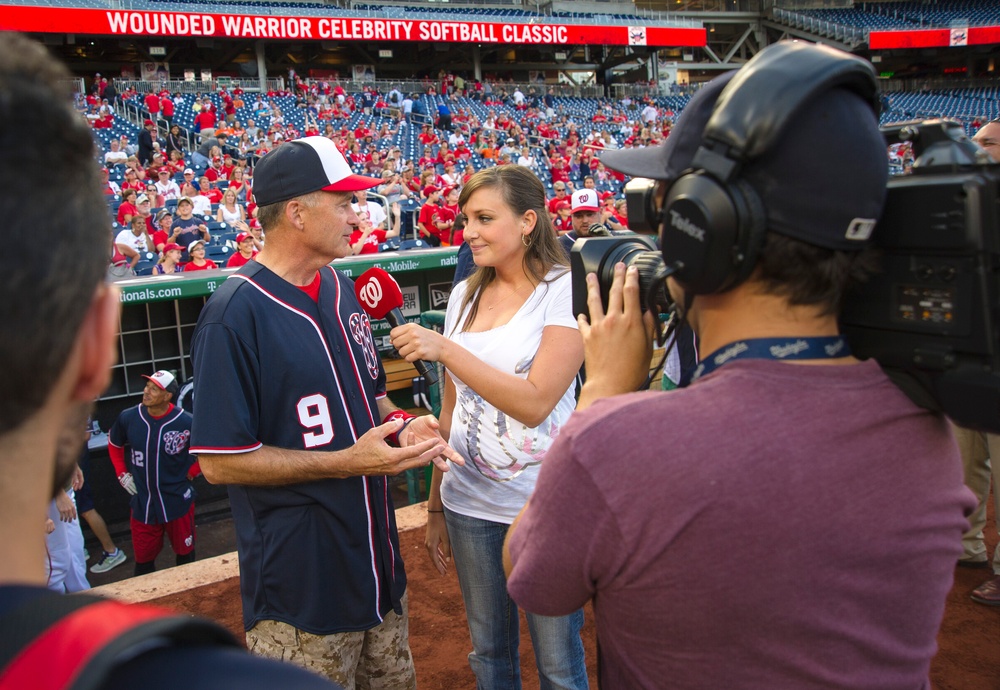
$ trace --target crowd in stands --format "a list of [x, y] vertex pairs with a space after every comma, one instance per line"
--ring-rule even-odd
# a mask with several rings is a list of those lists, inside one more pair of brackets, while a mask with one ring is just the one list
[[[668, 137], [674, 119], [690, 99], [688, 93], [616, 101], [556, 96], [552, 87], [473, 80], [442, 71], [423, 93], [405, 93], [395, 87], [384, 93], [367, 84], [353, 92], [337, 81], [293, 79], [291, 90], [262, 93], [223, 88], [197, 97], [164, 91], [118, 93], [113, 83], [98, 74], [81, 108], [92, 122], [106, 176], [106, 191], [115, 227], [115, 259], [120, 273], [141, 275], [237, 265], [247, 258], [242, 246], [251, 247], [250, 256], [264, 246], [251, 193], [254, 161], [283, 143], [303, 136], [320, 135], [332, 139], [358, 173], [383, 178], [366, 207], [379, 210], [360, 214], [355, 253], [459, 244], [462, 236], [452, 231], [460, 189], [474, 172], [495, 165], [523, 165], [537, 174], [549, 193], [552, 221], [558, 232], [570, 232], [571, 222], [557, 203], [577, 189], [593, 188], [602, 198], [601, 222], [611, 230], [627, 228], [623, 196], [624, 176], [605, 169], [599, 158], [602, 150], [656, 145]], [[937, 104], [950, 103], [973, 134], [982, 117], [974, 113], [996, 110], [996, 94], [944, 98], [939, 94], [919, 94]], [[885, 96], [883, 121], [924, 115], [914, 93]], [[146, 119], [139, 128], [115, 113], [116, 100], [135, 105]], [[144, 218], [150, 243], [129, 240], [135, 215]], [[190, 261], [192, 242], [205, 241], [206, 263]], [[177, 243], [181, 252], [180, 261], [170, 262], [163, 247]], [[899, 151], [889, 151], [896, 169], [903, 171], [906, 161]], [[186, 228], [197, 218], [199, 232], [176, 233], [179, 224]], [[972, 99], [975, 107], [953, 106]]]
[[[251, 94], [238, 88], [192, 98], [164, 91], [141, 94], [129, 91], [118, 94], [104, 77], [97, 76], [84, 108], [104, 115], [93, 120], [115, 232], [115, 261], [140, 275], [239, 265], [263, 246], [252, 193], [253, 162], [283, 143], [303, 136], [320, 135], [331, 138], [358, 172], [384, 179], [369, 200], [361, 194], [356, 205], [361, 223], [354, 239], [357, 254], [401, 247], [461, 244], [461, 234], [453, 231], [459, 191], [475, 171], [495, 165], [522, 165], [535, 171], [550, 193], [552, 219], [567, 233], [571, 227], [566, 217], [569, 196], [576, 189], [593, 189], [606, 200], [602, 219], [617, 228], [628, 227], [621, 192], [624, 177], [603, 168], [598, 153], [607, 148], [656, 145], [668, 137], [674, 114], [688, 97], [678, 96], [668, 103], [650, 97], [643, 102], [558, 98], [552, 89], [466, 81], [461, 76], [442, 73], [441, 80], [422, 94], [405, 94], [395, 88], [384, 94], [368, 86], [353, 94], [336, 82], [296, 80], [292, 91]], [[113, 109], [115, 98], [139, 105], [146, 119], [132, 134]], [[208, 260], [197, 259], [195, 243], [202, 242]], [[145, 221], [145, 233], [136, 234], [135, 217]], [[252, 249], [249, 257], [241, 250], [244, 243]], [[180, 258], [167, 258], [179, 249]], [[567, 208], [558, 207], [564, 196]]]
[[876, 2], [856, 3], [854, 7], [846, 8], [796, 10], [801, 14], [836, 23], [874, 30], [898, 30], [937, 27], [950, 27], [956, 25], [977, 26], [1000, 25], [1000, 6], [989, 0], [943, 0], [939, 2]]

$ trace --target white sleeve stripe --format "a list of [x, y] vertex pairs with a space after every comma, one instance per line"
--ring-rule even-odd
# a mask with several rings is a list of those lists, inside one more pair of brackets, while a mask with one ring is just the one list
[[189, 448], [189, 454], [194, 455], [230, 454], [240, 454], [254, 451], [259, 449], [264, 446], [261, 442], [255, 445], [243, 448], [230, 449], [212, 448]]

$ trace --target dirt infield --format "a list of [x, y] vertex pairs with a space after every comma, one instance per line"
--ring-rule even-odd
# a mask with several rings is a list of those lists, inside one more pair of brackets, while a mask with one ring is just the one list
[[[454, 574], [441, 578], [433, 568], [422, 545], [423, 529], [401, 532], [400, 539], [409, 579], [411, 644], [421, 690], [447, 690], [476, 687], [466, 658], [470, 647], [462, 603]], [[939, 651], [932, 664], [931, 679], [935, 690], [1000, 690], [1000, 608], [993, 609], [972, 603], [968, 593], [987, 578], [987, 571], [956, 568], [955, 584], [949, 596], [944, 620], [938, 637]], [[242, 640], [241, 610], [237, 577], [228, 580], [159, 599], [156, 603], [213, 618], [230, 629]], [[522, 665], [525, 690], [538, 688], [531, 647], [522, 616]], [[592, 687], [596, 688], [594, 627], [592, 615], [588, 608], [584, 636]]]

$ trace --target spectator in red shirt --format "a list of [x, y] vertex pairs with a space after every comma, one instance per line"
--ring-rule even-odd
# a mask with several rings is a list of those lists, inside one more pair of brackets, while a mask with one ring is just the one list
[[187, 164], [183, 157], [183, 152], [179, 150], [175, 149], [169, 152], [168, 156], [168, 160], [165, 165], [170, 171], [172, 176], [182, 172], [186, 168]]
[[238, 200], [242, 201], [246, 200], [247, 182], [245, 178], [245, 168], [241, 165], [235, 165], [229, 176], [229, 184], [228, 188], [232, 189], [236, 192]]
[[418, 217], [418, 232], [419, 238], [424, 240], [433, 246], [439, 246], [441, 242], [439, 236], [438, 229], [434, 222], [434, 217], [438, 209], [438, 203], [440, 199], [440, 189], [434, 186], [426, 186], [423, 191], [423, 195], [426, 199], [426, 203], [421, 208]]
[[256, 256], [258, 252], [255, 247], [253, 236], [249, 233], [244, 232], [237, 235], [236, 240], [238, 250], [226, 263], [226, 268], [236, 268], [244, 265]]
[[554, 220], [557, 214], [557, 207], [560, 202], [564, 201], [568, 201], [566, 182], [556, 182], [553, 186], [555, 193], [555, 197], [548, 201], [548, 210], [551, 218]]
[[121, 193], [121, 188], [116, 183], [109, 180], [109, 173], [107, 168], [101, 168], [101, 178], [104, 195], [111, 196], [117, 195]]
[[160, 110], [162, 118], [168, 122], [168, 129], [171, 124], [175, 109], [174, 103], [171, 97], [168, 94], [159, 98], [159, 102]]
[[201, 240], [195, 240], [188, 245], [188, 253], [190, 257], [190, 261], [184, 265], [184, 272], [203, 270], [213, 270], [218, 268], [214, 261], [205, 257], [205, 242]]
[[224, 108], [225, 119], [227, 123], [233, 123], [236, 119], [236, 107], [232, 98], [227, 95], [224, 97], [223, 110]]
[[209, 101], [194, 118], [195, 128], [204, 135], [206, 133], [214, 133], [217, 122], [217, 117], [215, 111], [211, 106]]
[[156, 93], [150, 92], [145, 96], [144, 101], [146, 108], [149, 112], [151, 120], [156, 121], [160, 112], [160, 98]]
[[236, 166], [232, 158], [231, 154], [225, 153], [222, 157], [222, 165], [221, 170], [225, 180], [229, 180]]
[[567, 200], [560, 200], [555, 205], [556, 213], [556, 217], [553, 221], [553, 226], [556, 231], [557, 235], [563, 235], [573, 230], [573, 226], [571, 214], [571, 203]]
[[175, 242], [180, 233], [180, 229], [174, 230], [172, 226], [173, 217], [170, 211], [166, 209], [162, 209], [156, 216], [156, 222], [158, 229], [152, 233], [154, 247], [157, 252], [162, 252], [165, 246], [171, 243]]
[[569, 172], [570, 172], [566, 163], [561, 157], [553, 159], [550, 163], [550, 167], [551, 179], [554, 184], [559, 182], [568, 183], [569, 181]]
[[614, 204], [615, 210], [611, 218], [608, 219], [607, 224], [614, 230], [628, 230], [627, 203], [625, 199], [617, 199]]
[[401, 181], [412, 193], [416, 194], [421, 191], [418, 179], [414, 177], [414, 172], [412, 168], [405, 168], [401, 174]]
[[357, 212], [360, 223], [354, 230], [349, 239], [353, 255], [377, 253], [380, 245], [390, 238], [399, 236], [401, 212], [399, 203], [393, 203], [390, 210], [391, 226], [389, 230], [376, 229], [372, 224], [367, 211], [362, 210]]
[[139, 214], [136, 205], [136, 199], [137, 197], [135, 189], [130, 188], [122, 191], [122, 202], [119, 206], [116, 219], [119, 226], [123, 228], [128, 227], [131, 223], [132, 218]]
[[207, 175], [204, 175], [199, 178], [199, 185], [198, 185], [200, 193], [208, 198], [213, 205], [221, 202], [223, 196], [222, 192], [212, 185]]
[[134, 169], [128, 168], [125, 172], [125, 178], [120, 186], [123, 192], [127, 189], [132, 189], [138, 192], [144, 190], [144, 184], [137, 179], [136, 172]]
[[450, 246], [452, 243], [452, 229], [457, 214], [446, 206], [442, 206], [437, 207], [432, 216], [432, 222], [436, 230], [441, 245]]
[[152, 235], [156, 228], [154, 223], [154, 219], [151, 210], [151, 203], [149, 197], [144, 193], [140, 193], [137, 197], [136, 201], [137, 215], [143, 218], [146, 224], [148, 232]]
[[460, 196], [461, 186], [462, 185], [458, 184], [448, 188], [444, 192], [444, 205], [452, 211], [456, 217], [460, 211], [458, 201]]
[[430, 146], [425, 146], [422, 154], [418, 161], [419, 168], [423, 170], [428, 166], [432, 166], [436, 164], [436, 158], [434, 157]]
[[219, 156], [217, 156], [212, 159], [210, 167], [206, 169], [204, 175], [214, 187], [219, 180], [226, 180], [227, 176], [223, 167], [223, 159]]
[[165, 203], [165, 200], [153, 183], [147, 182], [146, 184], [145, 193], [150, 203], [152, 209], [157, 209], [163, 207]]
[[438, 143], [439, 141], [437, 134], [432, 131], [430, 124], [424, 124], [422, 131], [418, 138], [422, 145], [427, 146], [431, 146]]

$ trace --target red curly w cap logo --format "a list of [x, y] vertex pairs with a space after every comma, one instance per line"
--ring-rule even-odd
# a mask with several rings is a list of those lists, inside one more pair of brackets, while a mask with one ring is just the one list
[[183, 431], [171, 431], [164, 434], [163, 438], [165, 451], [169, 455], [178, 455], [184, 450], [190, 437], [190, 430]]

